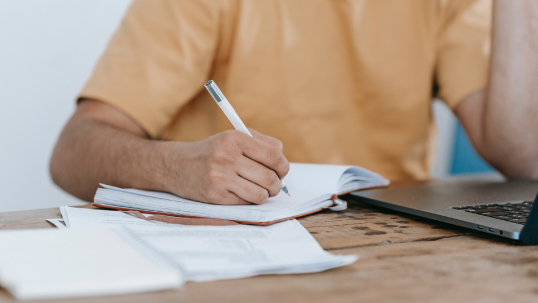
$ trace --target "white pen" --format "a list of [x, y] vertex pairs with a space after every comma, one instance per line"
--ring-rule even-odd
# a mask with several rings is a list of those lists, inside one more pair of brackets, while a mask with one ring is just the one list
[[[236, 130], [238, 130], [252, 137], [252, 135], [248, 129], [242, 121], [226, 98], [212, 79], [205, 84], [206, 88], [221, 109], [232, 124]], [[281, 181], [282, 189], [287, 195], [291, 197], [291, 196], [285, 183], [282, 179]]]

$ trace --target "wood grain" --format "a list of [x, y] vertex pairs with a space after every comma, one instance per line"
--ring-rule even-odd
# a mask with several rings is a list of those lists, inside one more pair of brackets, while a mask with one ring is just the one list
[[318, 215], [314, 215], [299, 219], [301, 223], [316, 239], [324, 249], [329, 250], [360, 247], [366, 246], [417, 241], [433, 240], [460, 235], [467, 231], [445, 224], [435, 222], [412, 216], [406, 216], [384, 209], [376, 208], [348, 199], [348, 209], [343, 212], [324, 211]]
[[[538, 246], [521, 246], [514, 242], [407, 215], [403, 215], [350, 201], [348, 210], [337, 213], [325, 211], [299, 220], [324, 248], [336, 254], [359, 254], [362, 258], [352, 265], [316, 274], [272, 276], [261, 276], [244, 279], [199, 283], [187, 283], [182, 290], [174, 290], [118, 296], [63, 300], [57, 302], [274, 302], [490, 302], [538, 302]], [[0, 213], [0, 229], [23, 228], [44, 228], [51, 227], [44, 219], [58, 217], [58, 209], [41, 210], [5, 213]], [[0, 291], [0, 302], [15, 302], [5, 291]]]

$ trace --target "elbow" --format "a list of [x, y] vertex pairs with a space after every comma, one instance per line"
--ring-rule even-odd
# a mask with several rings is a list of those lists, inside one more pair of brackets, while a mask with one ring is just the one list
[[49, 162], [49, 173], [52, 180], [57, 186], [65, 190], [66, 190], [63, 175], [64, 177], [65, 173], [63, 170], [63, 166], [61, 164], [59, 152], [57, 148], [58, 147], [56, 147]]
[[526, 164], [522, 163], [522, 165], [518, 166], [503, 167], [499, 167], [499, 171], [506, 177], [509, 179], [515, 179], [534, 180], [538, 180], [538, 159], [533, 160], [535, 161], [530, 162], [526, 162]]
[[519, 151], [511, 149], [502, 149], [497, 146], [497, 148], [492, 147], [488, 148], [488, 152], [480, 152], [480, 155], [491, 165], [506, 177], [507, 179], [513, 179], [538, 180], [538, 153], [528, 150], [521, 150]]
[[49, 173], [52, 180], [57, 186], [66, 192], [84, 201], [91, 202], [93, 198], [93, 195], [81, 189], [76, 173], [73, 169], [72, 163], [69, 159], [71, 158], [69, 154], [65, 154], [65, 151], [62, 151], [61, 144], [59, 141], [56, 147], [49, 162]]

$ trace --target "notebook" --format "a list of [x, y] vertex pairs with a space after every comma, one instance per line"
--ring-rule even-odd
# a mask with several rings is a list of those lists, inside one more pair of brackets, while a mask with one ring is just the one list
[[179, 216], [214, 218], [230, 220], [247, 224], [265, 225], [314, 213], [326, 208], [334, 207], [337, 202], [336, 196], [362, 189], [387, 186], [390, 182], [381, 176], [366, 169], [356, 166], [291, 163], [289, 173], [285, 178], [291, 197], [281, 192], [277, 196], [269, 198], [263, 205], [218, 205], [208, 204], [182, 198], [169, 193], [131, 189], [124, 189], [102, 184], [103, 188], [99, 188], [96, 193], [93, 205], [100, 207], [123, 210], [137, 210], [141, 212]]
[[0, 242], [3, 246], [0, 250], [0, 284], [16, 298], [20, 300], [49, 299], [76, 297], [110, 295], [167, 289], [180, 287], [184, 281], [183, 273], [176, 267], [170, 266], [169, 261], [130, 234], [126, 229], [119, 227], [93, 227], [73, 230], [69, 229], [55, 230], [48, 229], [7, 231], [0, 231]]

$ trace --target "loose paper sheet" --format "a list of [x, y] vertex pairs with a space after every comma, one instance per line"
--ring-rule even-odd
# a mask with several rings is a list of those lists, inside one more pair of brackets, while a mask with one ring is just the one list
[[323, 250], [305, 228], [296, 220], [290, 220], [266, 226], [239, 225], [235, 226], [190, 226], [147, 221], [116, 211], [98, 210], [64, 207], [64, 213], [68, 216], [71, 228], [78, 228], [107, 225], [122, 225], [137, 238], [181, 268], [189, 281], [205, 281], [245, 277], [261, 274], [305, 273], [321, 271], [353, 263], [359, 257], [355, 256], [335, 256]]
[[[69, 228], [76, 228], [98, 226], [132, 225], [152, 226], [165, 225], [169, 225], [171, 224], [154, 221], [146, 221], [124, 213], [117, 211], [100, 210], [79, 208], [64, 206], [62, 208], [62, 215], [64, 219], [69, 222]], [[142, 214], [147, 217], [153, 216], [150, 214]]]
[[62, 219], [46, 219], [46, 220], [55, 226], [60, 229], [66, 229], [67, 227], [65, 221]]
[[206, 281], [245, 277], [266, 273], [277, 274], [316, 272], [352, 263], [358, 258], [354, 256], [335, 256], [323, 250], [311, 235], [295, 219], [267, 226], [252, 226], [248, 225], [232, 226], [180, 226], [176, 227], [162, 226], [133, 226], [128, 228], [143, 241], [163, 255], [169, 258], [183, 269], [188, 280], [195, 281]]

